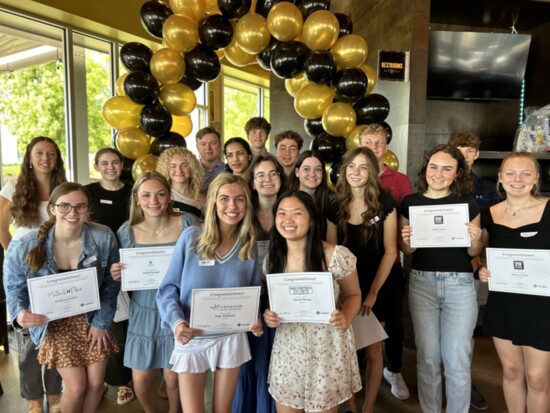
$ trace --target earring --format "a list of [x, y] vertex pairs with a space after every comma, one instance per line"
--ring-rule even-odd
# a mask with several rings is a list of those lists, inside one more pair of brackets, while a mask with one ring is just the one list
[[31, 164], [29, 164], [29, 169], [33, 169], [33, 165]]

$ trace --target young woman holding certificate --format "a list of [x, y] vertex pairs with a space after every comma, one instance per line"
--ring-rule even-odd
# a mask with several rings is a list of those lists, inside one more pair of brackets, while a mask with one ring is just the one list
[[[380, 322], [393, 321], [400, 316], [399, 290], [396, 278], [388, 277], [397, 256], [397, 220], [396, 205], [392, 196], [381, 189], [378, 178], [378, 162], [373, 152], [367, 148], [359, 147], [348, 152], [343, 158], [338, 181], [336, 187], [337, 199], [327, 216], [329, 221], [328, 241], [346, 246], [357, 258], [357, 269], [362, 296], [361, 315], [367, 315], [372, 311]], [[366, 347], [367, 369], [366, 378], [365, 401], [362, 413], [373, 413], [383, 373], [382, 340]], [[356, 411], [355, 399], [348, 401], [348, 411]]]
[[[550, 311], [550, 297], [518, 293], [490, 291], [487, 304], [483, 328], [485, 334], [492, 336], [503, 368], [503, 388], [508, 411], [513, 413], [526, 412], [547, 412], [550, 405], [550, 329], [548, 325], [548, 315]], [[550, 210], [548, 199], [539, 196], [540, 166], [532, 153], [511, 153], [503, 159], [498, 175], [499, 182], [506, 193], [506, 200], [482, 212], [482, 225], [485, 238], [489, 247], [519, 250], [525, 249], [542, 250], [550, 250], [550, 237], [548, 230], [550, 223]], [[491, 275], [497, 277], [497, 273], [492, 274], [486, 267], [482, 267], [479, 272], [481, 281], [487, 282]]]
[[[16, 328], [29, 328], [32, 339], [38, 348], [38, 360], [52, 368], [57, 368], [64, 382], [64, 389], [61, 401], [61, 411], [91, 413], [96, 411], [103, 395], [105, 370], [109, 355], [119, 348], [109, 330], [116, 308], [116, 302], [120, 284], [114, 281], [110, 273], [110, 266], [118, 260], [118, 248], [115, 237], [111, 230], [102, 225], [90, 223], [88, 217], [90, 198], [85, 189], [78, 183], [63, 183], [52, 191], [48, 207], [49, 219], [37, 230], [23, 236], [20, 240], [11, 242], [4, 265], [10, 314]], [[46, 315], [31, 313], [30, 302], [27, 280], [72, 270], [92, 269], [97, 271], [100, 306], [99, 310], [48, 322]]]
[[[162, 328], [156, 301], [157, 289], [140, 289], [132, 292], [129, 311], [129, 324], [124, 359], [124, 365], [131, 368], [135, 392], [146, 413], [158, 413], [156, 383], [157, 369], [163, 369], [169, 403], [169, 413], [177, 413], [179, 408], [178, 376], [171, 371], [170, 355], [174, 344], [173, 334], [170, 329]], [[196, 222], [196, 217], [191, 214], [174, 213], [171, 206], [170, 186], [166, 179], [158, 172], [146, 172], [137, 179], [133, 187], [129, 221], [122, 225], [117, 233], [121, 248], [141, 248], [171, 246], [175, 244], [182, 231]], [[124, 262], [118, 262], [112, 266], [113, 278], [120, 280]]]
[[[400, 246], [403, 252], [412, 255], [412, 267], [409, 290], [409, 303], [415, 334], [419, 399], [423, 412], [442, 412], [441, 361], [444, 366], [447, 402], [446, 411], [450, 413], [467, 413], [470, 407], [472, 334], [477, 317], [477, 301], [470, 257], [478, 256], [482, 249], [479, 208], [471, 193], [472, 183], [469, 169], [461, 152], [457, 149], [448, 145], [439, 145], [432, 149], [426, 156], [419, 170], [417, 185], [419, 191], [404, 198], [400, 206]], [[441, 245], [434, 247], [413, 248], [410, 243], [414, 232], [426, 231], [427, 228], [415, 228], [409, 225], [410, 212], [409, 207], [418, 206], [431, 207], [446, 206], [450, 208], [460, 204], [467, 204], [469, 216], [464, 235], [470, 238], [470, 247], [448, 247]], [[443, 219], [444, 224], [450, 224]]]
[[282, 195], [275, 204], [275, 226], [272, 231], [269, 251], [265, 261], [266, 274], [285, 273], [332, 272], [336, 311], [331, 312], [329, 324], [317, 323], [282, 323], [278, 315], [267, 308], [264, 315], [267, 326], [277, 329], [271, 357], [269, 376], [269, 391], [276, 401], [278, 413], [305, 412], [311, 411], [336, 413], [340, 405], [361, 388], [361, 382], [354, 343], [353, 333], [350, 327], [351, 321], [360, 310], [361, 294], [355, 267], [355, 258], [347, 248], [323, 242], [316, 217], [318, 213], [312, 198], [304, 191], [289, 191]]
[[[255, 241], [255, 232], [252, 226], [252, 209], [249, 189], [243, 178], [227, 173], [220, 173], [209, 186], [204, 225], [186, 229], [178, 240], [170, 265], [158, 291], [157, 301], [164, 326], [171, 329], [176, 340], [171, 359], [173, 373], [178, 373], [183, 412], [204, 413], [204, 392], [207, 370], [214, 371], [213, 411], [220, 413], [230, 413], [240, 365], [251, 359], [245, 332], [203, 334], [203, 331], [189, 326], [193, 289], [204, 288], [225, 288], [255, 286], [260, 286], [259, 266]], [[257, 337], [263, 333], [260, 320], [249, 328]]]

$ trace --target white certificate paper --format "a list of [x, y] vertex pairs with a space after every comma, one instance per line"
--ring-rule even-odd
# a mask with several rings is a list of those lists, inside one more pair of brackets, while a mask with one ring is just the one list
[[270, 309], [276, 313], [280, 317], [283, 322], [329, 323], [330, 315], [335, 309], [335, 304], [333, 284], [333, 275], [329, 272], [307, 272], [303, 273], [271, 274], [266, 275], [268, 289], [270, 302]]
[[495, 248], [486, 248], [486, 254], [487, 264], [491, 274], [489, 281], [489, 289], [493, 291], [546, 296], [550, 296], [550, 250], [507, 249]]
[[49, 321], [68, 317], [97, 310], [100, 308], [99, 292], [96, 267], [92, 268], [70, 271], [52, 275], [33, 278], [27, 280], [30, 302], [30, 308], [33, 313], [46, 315]]
[[374, 313], [371, 310], [368, 315], [356, 315], [352, 321], [352, 326], [355, 339], [356, 351], [375, 343], [385, 340], [388, 336], [381, 324], [378, 320]]
[[127, 292], [121, 290], [117, 298], [117, 306], [115, 314], [113, 320], [115, 323], [129, 319], [129, 300], [130, 302], [129, 296]]
[[206, 333], [215, 333], [248, 331], [251, 325], [257, 323], [258, 319], [261, 286], [253, 286], [251, 287], [225, 288], [193, 289], [192, 294], [192, 301], [190, 319], [190, 327], [203, 330]]
[[409, 222], [412, 229], [411, 247], [416, 248], [460, 247], [470, 247], [471, 242], [466, 223], [470, 222], [468, 204], [449, 204], [447, 205], [421, 206], [413, 206], [409, 207]]
[[173, 246], [167, 246], [163, 247], [154, 247], [134, 248], [120, 249], [120, 259], [124, 266], [121, 272], [121, 290], [126, 291], [153, 289], [158, 289], [169, 265], [174, 248]]

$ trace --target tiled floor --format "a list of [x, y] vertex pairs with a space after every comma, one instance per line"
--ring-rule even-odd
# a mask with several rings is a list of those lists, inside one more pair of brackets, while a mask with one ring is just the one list
[[[501, 368], [491, 339], [487, 337], [477, 337], [475, 347], [473, 369], [473, 379], [481, 393], [486, 397], [490, 407], [486, 412], [502, 413], [506, 411], [501, 388]], [[6, 356], [0, 349], [0, 381], [3, 387], [4, 395], [0, 397], [0, 413], [18, 413], [26, 411], [26, 404], [19, 394], [16, 343], [14, 337], [10, 337], [10, 353]], [[403, 402], [396, 399], [390, 393], [389, 385], [383, 381], [376, 405], [376, 413], [386, 412], [395, 413], [421, 412], [416, 394], [415, 355], [414, 350], [405, 349], [403, 375], [411, 390], [411, 398]], [[119, 406], [116, 402], [116, 388], [110, 387], [100, 406], [99, 412], [103, 413], [118, 412], [143, 412], [137, 400], [125, 406]], [[159, 404], [162, 413], [168, 410], [166, 400], [159, 399]], [[346, 409], [342, 408], [341, 413]]]

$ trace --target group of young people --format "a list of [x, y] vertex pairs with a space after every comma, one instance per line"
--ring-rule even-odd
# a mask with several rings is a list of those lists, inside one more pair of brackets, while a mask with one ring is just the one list
[[[470, 411], [472, 338], [477, 316], [474, 269], [484, 283], [492, 275], [478, 258], [485, 246], [526, 249], [550, 249], [550, 239], [541, 230], [550, 218], [546, 199], [539, 194], [540, 168], [533, 154], [513, 153], [504, 158], [497, 179], [505, 198], [487, 209], [478, 203], [495, 198], [486, 183], [474, 177], [470, 168], [479, 151], [479, 139], [462, 134], [428, 152], [419, 170], [415, 194], [407, 177], [383, 164], [389, 136], [381, 125], [367, 125], [359, 137], [359, 146], [344, 155], [334, 195], [328, 191], [324, 159], [314, 151], [299, 152], [304, 141], [287, 131], [276, 136], [277, 157], [261, 150], [269, 133], [260, 117], [252, 119], [245, 127], [251, 145], [239, 137], [227, 141], [224, 148], [230, 171], [221, 160], [221, 138], [214, 128], [205, 128], [196, 135], [199, 158], [185, 148], [169, 148], [159, 156], [158, 171], [143, 173], [132, 186], [121, 181], [122, 159], [116, 149], [101, 149], [94, 160], [101, 181], [85, 186], [66, 182], [61, 154], [53, 141], [39, 136], [29, 143], [17, 182], [7, 184], [0, 194], [0, 240], [7, 251], [4, 266], [4, 279], [10, 314], [18, 335], [27, 342], [20, 354], [21, 390], [32, 412], [41, 412], [45, 387], [50, 411], [96, 411], [104, 391], [104, 381], [120, 386], [119, 397], [122, 402], [132, 399], [129, 370], [137, 398], [146, 412], [157, 412], [156, 374], [162, 368], [170, 411], [202, 412], [205, 406], [204, 393], [208, 371], [214, 371], [212, 408], [217, 412], [336, 412], [344, 402], [348, 411], [372, 413], [382, 378], [390, 382], [395, 397], [406, 400], [410, 394], [400, 372], [403, 346], [402, 303], [406, 285], [399, 252], [412, 255], [409, 295], [417, 352], [418, 395], [423, 412], [442, 412], [442, 373], [445, 377], [446, 412]], [[331, 272], [334, 282], [335, 309], [328, 323], [285, 323], [270, 307], [266, 290], [262, 290], [258, 319], [249, 326], [249, 333], [209, 334], [190, 326], [191, 295], [195, 288], [265, 287], [265, 274], [302, 272]], [[550, 304], [548, 297], [490, 292], [483, 329], [494, 339], [503, 367], [505, 399], [510, 412], [544, 412], [549, 404], [550, 334], [543, 321]], [[101, 310], [49, 322], [44, 315], [31, 313], [26, 279], [91, 267], [96, 268], [101, 302]], [[131, 292], [129, 320], [112, 324], [124, 262], [120, 261], [119, 248], [145, 248], [155, 246], [175, 247], [160, 288]], [[467, 204], [470, 247], [412, 248], [409, 207]], [[376, 342], [357, 355], [351, 323], [355, 317], [373, 312], [390, 335], [385, 344], [386, 367], [383, 358], [383, 342]], [[365, 404], [359, 409], [353, 396], [362, 389], [359, 367], [366, 358]], [[13, 219], [13, 240], [8, 228]], [[43, 378], [41, 364], [48, 365]]]

